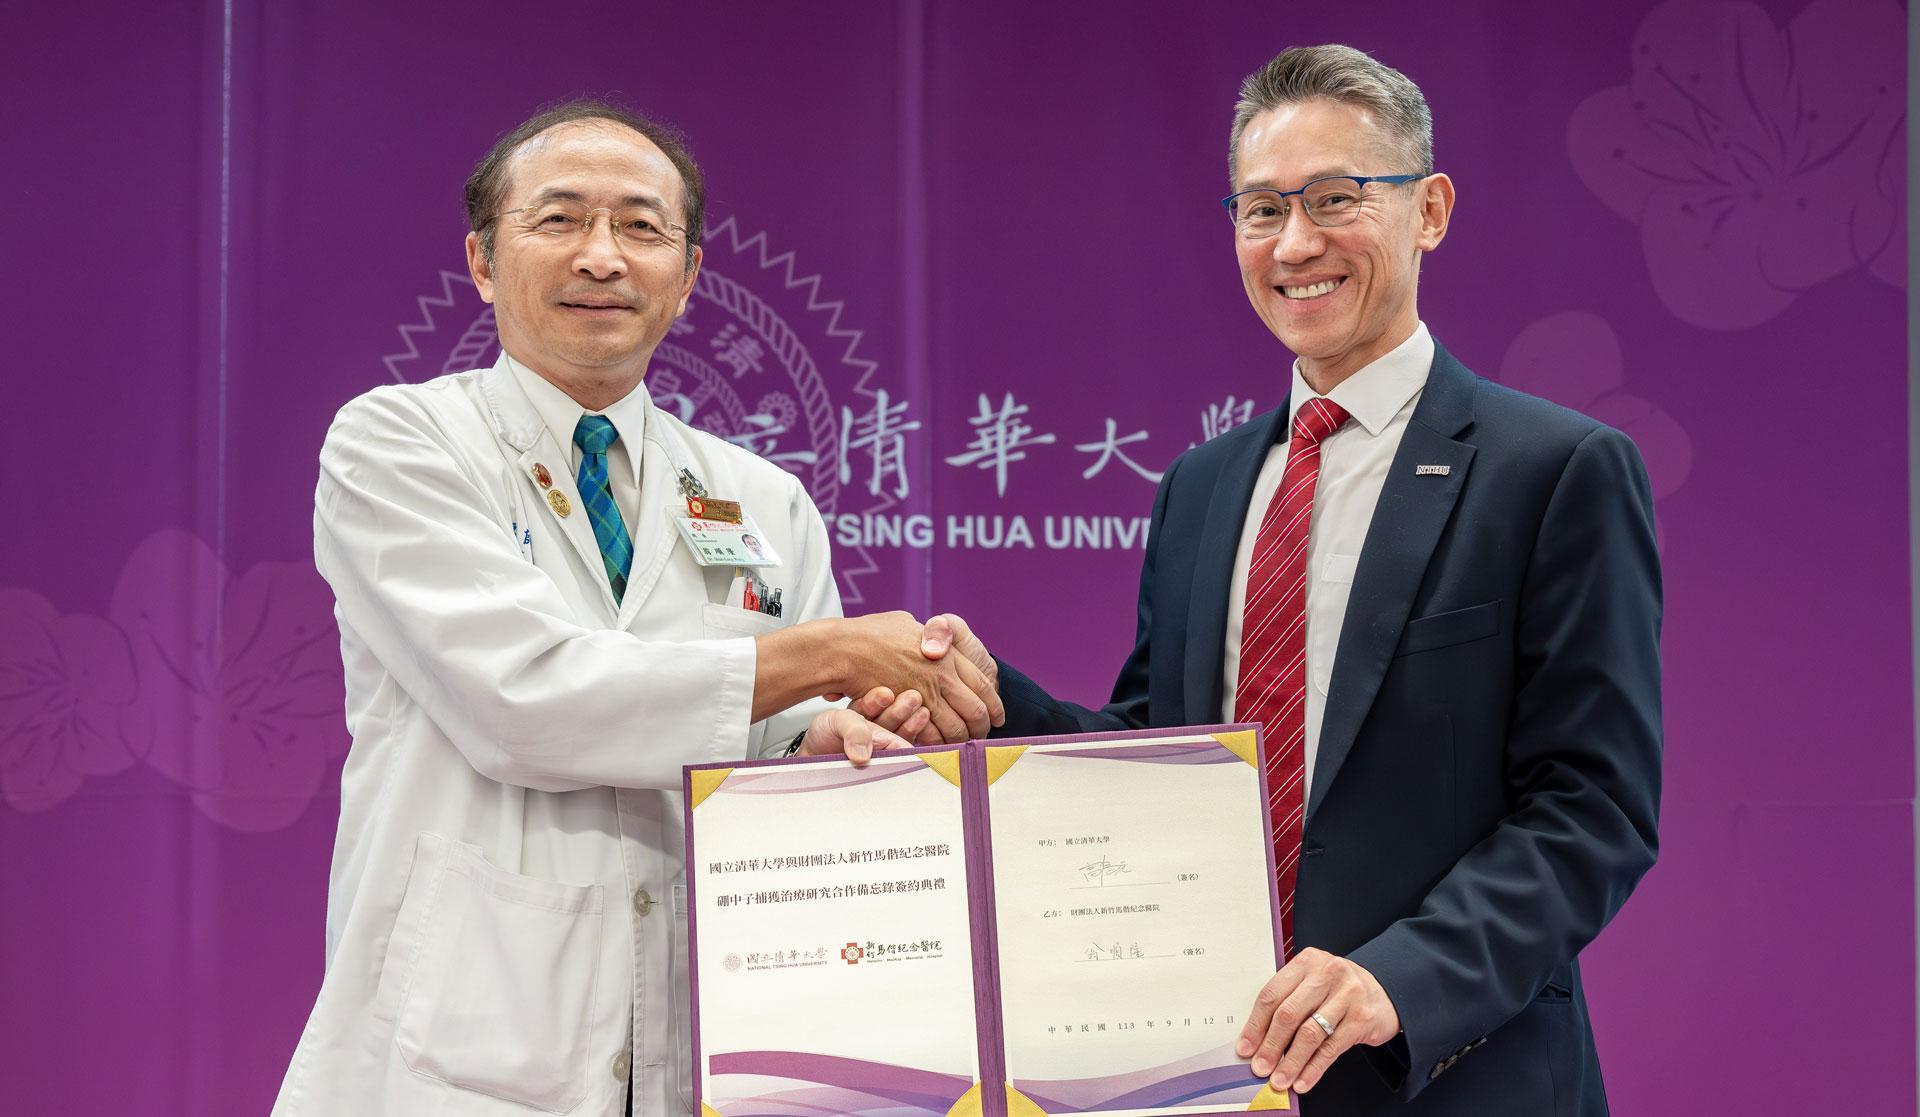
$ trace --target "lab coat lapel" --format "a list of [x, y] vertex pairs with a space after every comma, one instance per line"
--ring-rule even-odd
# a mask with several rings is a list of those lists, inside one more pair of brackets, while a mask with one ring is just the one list
[[[1307, 812], [1310, 818], [1325, 797], [1373, 703], [1408, 618], [1436, 544], [1452, 514], [1475, 452], [1474, 445], [1454, 439], [1472, 423], [1475, 376], [1436, 344], [1433, 364], [1425, 387], [1392, 462], [1368, 530], [1345, 613], [1319, 739]], [[1447, 467], [1445, 474], [1417, 472], [1424, 464]]]
[[688, 458], [684, 445], [669, 450], [666, 440], [676, 438], [657, 412], [649, 414], [642, 449], [638, 511], [630, 531], [633, 544], [633, 558], [619, 619], [620, 627], [629, 627], [671, 561], [679, 538], [673, 517], [685, 512], [685, 499], [679, 488], [679, 462]]
[[[552, 528], [566, 537], [588, 572], [589, 581], [596, 585], [609, 614], [617, 610], [598, 542], [593, 533], [591, 519], [581, 498], [569, 464], [570, 454], [560, 447], [557, 439], [543, 427], [541, 436], [534, 448], [521, 458], [521, 471], [528, 484], [532, 484], [531, 471], [536, 460], [546, 463], [552, 476], [554, 492], [561, 492], [568, 503], [569, 514], [562, 517], [543, 493], [539, 494]], [[560, 469], [553, 469], [555, 459], [561, 463]]]
[[[617, 610], [588, 514], [578, 492], [571, 464], [571, 455], [546, 426], [514, 380], [503, 356], [483, 377], [483, 391], [491, 407], [499, 436], [516, 452], [515, 466], [520, 482], [531, 490], [533, 501], [541, 506], [550, 531], [568, 541], [581, 561], [589, 583], [595, 585], [609, 615]], [[545, 466], [552, 488], [541, 487], [536, 478], [536, 466]], [[568, 514], [561, 515], [548, 493], [561, 493]]]

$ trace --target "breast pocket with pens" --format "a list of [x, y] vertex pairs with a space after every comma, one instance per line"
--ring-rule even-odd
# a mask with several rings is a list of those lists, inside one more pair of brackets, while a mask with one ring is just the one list
[[729, 591], [728, 601], [742, 609], [776, 619], [783, 618], [783, 588], [768, 585], [752, 569], [742, 569]]
[[745, 573], [746, 584], [743, 604], [748, 608], [774, 618], [781, 618], [783, 614], [782, 589], [778, 587], [770, 587], [760, 580], [756, 573], [750, 570]]

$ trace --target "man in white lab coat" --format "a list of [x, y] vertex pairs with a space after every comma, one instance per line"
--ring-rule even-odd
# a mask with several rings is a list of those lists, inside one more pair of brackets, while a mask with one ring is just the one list
[[[844, 754], [856, 761], [901, 739], [981, 736], [1000, 713], [993, 686], [965, 657], [923, 657], [920, 626], [905, 613], [842, 620], [821, 516], [791, 475], [654, 407], [643, 384], [648, 361], [695, 285], [704, 194], [698, 170], [673, 133], [609, 105], [576, 102], [541, 114], [502, 138], [468, 182], [468, 264], [481, 295], [495, 307], [503, 353], [494, 367], [369, 392], [342, 408], [323, 446], [315, 515], [316, 563], [336, 593], [352, 744], [342, 776], [342, 810], [330, 884], [326, 976], [273, 1110], [280, 1116], [690, 1113], [681, 766], [787, 752]], [[745, 523], [689, 536], [689, 497], [720, 510], [737, 501]], [[755, 566], [739, 535], [750, 530], [781, 564]], [[821, 699], [847, 693], [876, 721]]]

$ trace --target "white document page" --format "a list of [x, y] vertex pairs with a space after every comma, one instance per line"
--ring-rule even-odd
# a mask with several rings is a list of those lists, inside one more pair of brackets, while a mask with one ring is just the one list
[[961, 790], [917, 756], [881, 754], [863, 769], [842, 762], [736, 768], [693, 809], [694, 861], [686, 869], [693, 889], [700, 1011], [698, 1034], [705, 1102], [723, 1114], [772, 1112], [943, 1116], [979, 1077]]

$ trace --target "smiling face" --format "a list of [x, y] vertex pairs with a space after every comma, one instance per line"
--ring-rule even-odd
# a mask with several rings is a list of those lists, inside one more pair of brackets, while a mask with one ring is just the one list
[[[1421, 255], [1437, 247], [1445, 233], [1454, 197], [1450, 180], [1438, 174], [1402, 186], [1368, 184], [1364, 202], [1352, 223], [1331, 228], [1315, 226], [1296, 202], [1280, 233], [1264, 240], [1235, 239], [1244, 288], [1256, 312], [1276, 336], [1299, 357], [1304, 378], [1320, 394], [1409, 338], [1417, 325], [1416, 290]], [[1419, 172], [1401, 161], [1364, 108], [1329, 100], [1312, 100], [1269, 109], [1251, 119], [1238, 146], [1236, 192], [1254, 187], [1294, 190], [1317, 178], [1341, 175], [1375, 176]]]
[[[494, 226], [494, 251], [489, 261], [477, 233], [467, 236], [469, 267], [481, 296], [494, 306], [502, 348], [589, 409], [601, 409], [627, 395], [644, 377], [651, 355], [685, 305], [698, 273], [699, 251], [688, 261], [681, 241], [648, 247], [627, 243], [611, 233], [609, 215], [600, 213], [587, 234], [552, 236], [533, 230], [518, 216], [499, 217]], [[660, 149], [640, 134], [609, 120], [561, 124], [529, 140], [509, 161], [503, 212], [556, 200], [589, 209], [653, 210], [669, 223], [682, 221], [684, 187], [678, 170]]]

